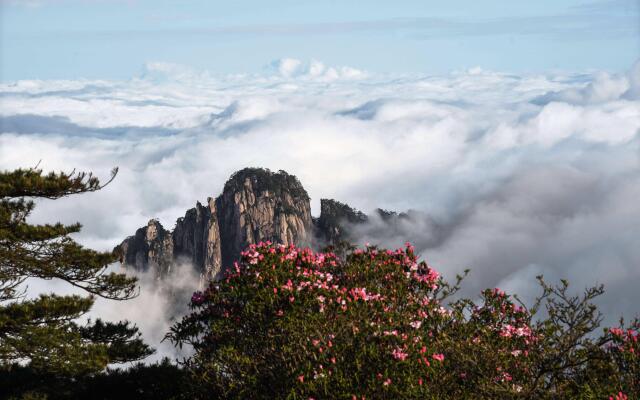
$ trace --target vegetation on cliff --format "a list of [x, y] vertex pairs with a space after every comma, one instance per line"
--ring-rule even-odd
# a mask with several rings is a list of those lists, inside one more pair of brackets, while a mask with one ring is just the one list
[[286, 192], [292, 196], [304, 200], [309, 200], [308, 194], [296, 176], [289, 174], [284, 171], [273, 172], [268, 169], [262, 168], [245, 168], [235, 172], [225, 184], [224, 192], [238, 192], [243, 190], [247, 179], [251, 181], [254, 190], [258, 195], [268, 190], [277, 197], [280, 197]]

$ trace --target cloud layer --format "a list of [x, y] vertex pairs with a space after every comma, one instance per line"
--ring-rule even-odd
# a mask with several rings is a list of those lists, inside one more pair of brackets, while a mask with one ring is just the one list
[[[166, 357], [173, 360], [181, 360], [190, 354], [192, 350], [188, 345], [178, 349], [165, 337], [171, 326], [188, 312], [188, 303], [195, 288], [199, 288], [202, 283], [199, 275], [195, 273], [191, 265], [181, 264], [172, 269], [166, 279], [161, 279], [152, 271], [143, 272], [128, 270], [123, 270], [120, 266], [114, 264], [109, 267], [109, 271], [123, 272], [138, 278], [139, 290], [138, 295], [132, 299], [124, 301], [109, 300], [97, 297], [91, 311], [79, 318], [78, 323], [82, 325], [89, 320], [94, 321], [99, 318], [108, 321], [131, 321], [138, 327], [145, 343], [154, 347], [155, 353], [143, 360], [149, 363], [161, 360]], [[40, 293], [54, 292], [60, 295], [67, 295], [76, 294], [85, 296], [87, 293], [60, 280], [46, 280], [30, 278], [23, 284], [27, 297], [36, 297]]]
[[640, 62], [619, 75], [601, 72], [536, 75], [514, 75], [475, 68], [442, 76], [380, 76], [347, 67], [331, 67], [318, 62], [283, 59], [270, 64], [261, 75], [216, 76], [171, 63], [149, 63], [141, 75], [126, 81], [23, 81], [0, 84], [0, 168], [28, 167], [39, 163], [46, 169], [87, 169], [106, 177], [113, 166], [120, 166], [119, 177], [103, 191], [38, 205], [33, 221], [49, 221], [52, 215], [66, 222], [81, 221], [85, 228], [77, 239], [90, 246], [107, 250], [155, 216], [168, 227], [198, 200], [217, 195], [230, 174], [241, 167], [258, 166], [285, 170], [298, 176], [311, 195], [313, 212], [319, 213], [319, 197], [331, 197], [365, 211], [374, 209], [415, 210], [409, 220], [400, 221], [391, 230], [378, 221], [360, 229], [361, 239], [392, 246], [408, 240], [416, 243], [426, 259], [449, 276], [467, 267], [473, 269], [467, 285], [472, 291], [495, 285], [533, 295], [532, 277], [542, 272], [551, 278], [567, 277], [579, 288], [599, 281], [609, 288], [602, 305], [614, 316], [636, 314], [640, 279], [640, 248], [634, 243], [640, 232], [639, 194]]

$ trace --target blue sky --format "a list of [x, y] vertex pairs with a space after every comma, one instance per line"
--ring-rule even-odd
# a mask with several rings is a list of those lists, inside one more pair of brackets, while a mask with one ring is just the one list
[[626, 69], [640, 57], [640, 17], [637, 0], [542, 0], [533, 2], [496, 0], [405, 1], [295, 0], [274, 1], [254, 0], [217, 1], [1, 0], [0, 80], [78, 78], [125, 79], [140, 73], [145, 62], [160, 61], [184, 64], [216, 73], [257, 72], [272, 60], [286, 57], [320, 60], [331, 65], [347, 65], [373, 72], [416, 73], [437, 73], [476, 66], [512, 72], [599, 69], [617, 71]]

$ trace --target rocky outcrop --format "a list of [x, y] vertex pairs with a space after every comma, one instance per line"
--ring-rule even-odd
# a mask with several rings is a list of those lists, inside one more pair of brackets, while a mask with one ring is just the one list
[[222, 265], [221, 260], [221, 249], [220, 232], [216, 209], [216, 204], [214, 199], [208, 197], [206, 207], [198, 201], [195, 207], [187, 211], [184, 217], [179, 218], [173, 231], [172, 236], [174, 251], [174, 258], [180, 262], [190, 262], [204, 275], [208, 277], [214, 277], [220, 273]]
[[115, 249], [123, 265], [140, 270], [153, 270], [161, 276], [169, 273], [174, 266], [180, 263], [190, 263], [204, 278], [215, 279], [220, 277], [225, 267], [231, 267], [248, 245], [268, 240], [286, 245], [309, 246], [320, 248], [331, 245], [339, 247], [346, 242], [355, 242], [367, 227], [372, 220], [385, 222], [386, 226], [396, 226], [409, 216], [379, 209], [375, 211], [380, 218], [370, 217], [346, 204], [330, 199], [321, 199], [321, 212], [319, 218], [312, 218], [309, 196], [297, 178], [283, 171], [273, 172], [263, 169], [247, 168], [233, 174], [224, 187], [222, 194], [216, 198], [208, 198], [205, 204], [198, 203], [177, 220], [173, 231], [167, 230], [154, 218], [144, 227], [137, 230], [135, 235], [127, 238]]
[[219, 212], [219, 224], [222, 244], [221, 253], [223, 265], [230, 265], [239, 258], [240, 252], [250, 244], [268, 240], [288, 245], [309, 246], [312, 241], [312, 222], [309, 196], [297, 179], [283, 171], [275, 173], [259, 169], [245, 169], [235, 173], [225, 185], [223, 194], [215, 200]]
[[168, 273], [172, 265], [181, 262], [189, 262], [205, 277], [214, 279], [220, 276], [224, 266], [228, 267], [238, 260], [242, 250], [250, 244], [268, 240], [279, 243], [310, 246], [313, 239], [313, 229], [309, 197], [297, 178], [282, 171], [275, 173], [265, 169], [248, 168], [237, 172], [228, 180], [221, 195], [215, 199], [209, 198], [205, 206], [197, 202], [196, 207], [187, 211], [184, 217], [178, 219], [172, 232], [167, 232], [157, 220], [151, 220], [147, 227], [141, 228], [132, 236], [124, 240], [115, 250], [123, 264], [141, 270], [155, 268], [160, 275]]
[[335, 245], [354, 240], [351, 234], [351, 226], [368, 222], [368, 217], [363, 213], [350, 207], [348, 205], [332, 199], [321, 199], [321, 216], [314, 221], [315, 229], [315, 234], [319, 242], [324, 245]]
[[173, 240], [170, 232], [166, 231], [159, 221], [153, 219], [148, 222], [147, 226], [141, 228], [136, 231], [135, 235], [126, 239], [120, 246], [116, 247], [116, 251], [122, 264], [131, 266], [139, 270], [145, 271], [151, 268], [163, 274], [168, 273], [174, 261], [174, 251]]

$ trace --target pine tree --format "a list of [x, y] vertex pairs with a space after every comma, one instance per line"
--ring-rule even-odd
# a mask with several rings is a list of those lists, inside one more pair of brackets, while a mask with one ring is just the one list
[[[64, 225], [60, 223], [39, 225], [28, 224], [27, 219], [36, 205], [35, 201], [54, 200], [71, 195], [96, 191], [112, 181], [118, 169], [112, 171], [111, 179], [104, 185], [90, 173], [80, 172], [43, 174], [42, 169], [34, 168], [0, 172], [0, 370], [7, 370], [19, 363], [40, 372], [62, 376], [80, 376], [104, 370], [108, 364], [139, 360], [153, 352], [142, 340], [137, 328], [128, 322], [109, 323], [100, 320], [80, 322], [80, 318], [90, 310], [97, 296], [115, 300], [125, 300], [137, 296], [136, 278], [108, 271], [108, 265], [115, 260], [113, 253], [95, 251], [82, 247], [69, 236], [80, 231], [81, 224]], [[36, 298], [26, 296], [23, 283], [30, 278], [64, 281], [87, 292], [89, 296], [71, 295], [41, 294]]]

